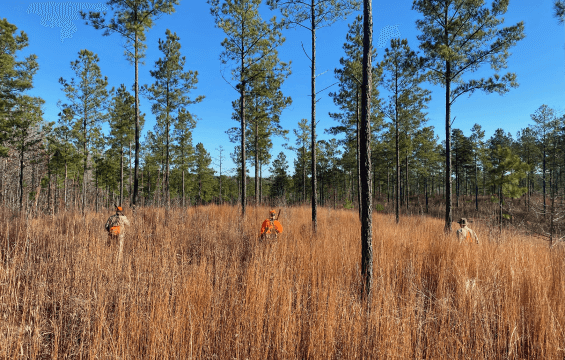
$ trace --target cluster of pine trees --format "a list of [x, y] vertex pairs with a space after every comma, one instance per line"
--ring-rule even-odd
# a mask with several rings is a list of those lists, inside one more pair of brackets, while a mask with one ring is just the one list
[[[316, 103], [324, 89], [316, 90], [316, 31], [332, 24], [359, 9], [360, 3], [353, 0], [267, 1], [273, 11], [280, 10], [283, 19], [264, 20], [259, 12], [262, 0], [208, 0], [213, 18], [226, 35], [220, 56], [222, 75], [234, 90], [233, 118], [239, 125], [225, 131], [235, 146], [230, 156], [237, 169], [226, 173], [226, 150], [221, 146], [212, 170], [213, 159], [202, 143], [193, 144], [192, 133], [198, 118], [188, 110], [190, 105], [203, 101], [204, 95], [192, 95], [198, 82], [198, 72], [186, 69], [179, 37], [169, 29], [157, 45], [162, 54], [150, 72], [153, 84], [138, 84], [138, 61], [144, 57], [146, 32], [160, 15], [173, 13], [177, 0], [123, 2], [112, 0], [113, 18], [94, 12], [82, 14], [84, 21], [108, 35], [116, 34], [126, 39], [126, 57], [135, 67], [134, 87], [110, 88], [98, 65], [99, 56], [84, 48], [70, 65], [75, 75], [72, 79], [58, 79], [66, 98], [59, 101], [59, 121], [49, 123], [42, 120], [42, 99], [27, 95], [39, 66], [35, 55], [20, 60], [16, 54], [27, 46], [27, 35], [5, 19], [0, 22], [0, 118], [0, 170], [0, 204], [7, 207], [52, 212], [71, 207], [97, 210], [117, 204], [176, 206], [227, 201], [241, 204], [244, 214], [246, 202], [311, 203], [314, 228], [317, 205], [362, 208], [363, 186], [367, 186], [372, 198], [394, 203], [396, 216], [423, 196], [426, 209], [429, 196], [445, 196], [447, 228], [451, 226], [452, 195], [458, 207], [462, 196], [474, 196], [477, 209], [479, 195], [494, 195], [500, 202], [501, 219], [503, 198], [525, 196], [524, 204], [539, 211], [555, 213], [555, 199], [563, 195], [565, 122], [552, 108], [542, 104], [531, 116], [531, 124], [513, 136], [499, 128], [488, 140], [479, 123], [468, 129], [452, 128], [451, 105], [462, 95], [478, 91], [503, 93], [518, 85], [515, 73], [500, 74], [509, 56], [508, 50], [524, 37], [523, 23], [501, 28], [508, 2], [494, 1], [491, 8], [468, 1], [416, 0], [413, 6], [423, 17], [417, 23], [420, 54], [403, 39], [393, 39], [380, 62], [373, 61], [376, 53], [367, 35], [368, 18], [358, 15], [349, 26], [339, 67], [334, 72], [336, 84], [329, 93], [337, 109], [324, 131], [340, 139], [317, 140]], [[311, 119], [301, 119], [292, 130], [297, 140], [273, 158], [273, 136], [287, 137], [289, 131], [280, 125], [281, 114], [293, 101], [280, 90], [291, 71], [291, 62], [280, 61], [277, 50], [284, 42], [284, 29], [298, 26], [308, 30], [312, 37], [310, 53], [305, 52], [311, 62]], [[425, 85], [431, 83], [445, 87], [446, 141], [440, 143], [433, 127], [427, 124], [426, 112], [431, 96]], [[139, 95], [149, 99], [157, 124], [141, 138], [145, 115], [139, 110]], [[471, 73], [489, 64], [494, 72], [490, 78], [472, 79]], [[289, 173], [288, 151], [295, 151], [294, 174]], [[543, 204], [532, 203], [529, 197], [535, 192], [543, 194]], [[555, 2], [555, 15], [562, 20], [563, 3]], [[364, 13], [370, 13], [370, 2], [363, 1]], [[272, 175], [263, 178], [265, 168]], [[364, 60], [371, 72], [364, 71]]]

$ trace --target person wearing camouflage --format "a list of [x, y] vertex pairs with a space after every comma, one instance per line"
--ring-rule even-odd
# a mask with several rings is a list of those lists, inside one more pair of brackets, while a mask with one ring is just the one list
[[277, 239], [278, 235], [283, 232], [283, 228], [281, 223], [275, 219], [276, 214], [276, 210], [270, 210], [269, 214], [269, 218], [264, 221], [261, 228], [261, 239], [264, 240], [266, 239], [271, 240]]
[[105, 229], [108, 233], [107, 247], [114, 243], [119, 242], [118, 264], [121, 261], [123, 250], [124, 241], [125, 233], [125, 226], [130, 226], [130, 223], [126, 216], [124, 215], [122, 207], [116, 206], [116, 214], [109, 217], [105, 225]]
[[479, 240], [478, 237], [474, 231], [467, 226], [467, 220], [466, 218], [462, 218], [457, 222], [460, 224], [461, 228], [457, 230], [457, 234], [459, 242], [471, 243], [476, 242], [474, 243], [479, 244]]

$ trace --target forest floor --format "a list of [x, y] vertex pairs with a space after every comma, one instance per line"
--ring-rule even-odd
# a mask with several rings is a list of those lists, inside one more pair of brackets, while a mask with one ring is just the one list
[[242, 223], [238, 207], [212, 205], [171, 210], [142, 208], [133, 214], [125, 210], [133, 225], [127, 228], [123, 262], [117, 263], [117, 243], [107, 247], [103, 226], [110, 213], [64, 213], [25, 220], [0, 212], [0, 359], [39, 358], [142, 359], [150, 358], [201, 359], [369, 359], [386, 358], [563, 359], [565, 346], [565, 249], [560, 246], [551, 248], [514, 227], [505, 227], [501, 233], [480, 220], [472, 224], [481, 239], [481, 245], [459, 244], [453, 234], [444, 234], [444, 220], [428, 216], [402, 216], [398, 225], [391, 214], [375, 213], [373, 222], [374, 280], [370, 302], [361, 299], [360, 256], [360, 223], [356, 211], [319, 207], [318, 233], [312, 234], [310, 207], [283, 207], [280, 217], [285, 232], [275, 242], [260, 242], [258, 236], [260, 225], [268, 213], [267, 207], [250, 207]]

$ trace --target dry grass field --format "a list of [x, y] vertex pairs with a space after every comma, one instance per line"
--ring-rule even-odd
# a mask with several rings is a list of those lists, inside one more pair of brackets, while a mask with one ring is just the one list
[[256, 237], [262, 220], [267, 216], [267, 208], [250, 208], [242, 225], [237, 207], [209, 206], [170, 211], [167, 217], [164, 209], [141, 208], [135, 215], [125, 211], [133, 225], [127, 229], [124, 262], [117, 264], [117, 244], [107, 247], [103, 226], [110, 213], [89, 213], [85, 218], [73, 212], [25, 221], [0, 213], [0, 359], [34, 358], [137, 359], [512, 359], [563, 359], [565, 355], [565, 251], [510, 232], [499, 236], [497, 231], [475, 224], [482, 245], [462, 245], [443, 234], [443, 220], [419, 216], [403, 217], [399, 226], [390, 215], [374, 214], [374, 286], [370, 307], [360, 300], [360, 227], [356, 211], [319, 209], [319, 230], [317, 236], [311, 235], [309, 207], [282, 208], [281, 219], [286, 231], [275, 243], [260, 243]]

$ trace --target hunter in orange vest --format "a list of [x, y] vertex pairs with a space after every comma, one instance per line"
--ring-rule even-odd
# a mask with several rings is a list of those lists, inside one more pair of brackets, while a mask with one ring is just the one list
[[114, 243], [119, 242], [118, 262], [121, 262], [124, 244], [125, 230], [125, 225], [130, 226], [130, 223], [126, 216], [124, 215], [122, 207], [116, 205], [116, 214], [109, 217], [105, 225], [105, 229], [108, 233], [107, 246], [109, 246]]
[[460, 242], [469, 243], [473, 243], [479, 244], [479, 240], [478, 237], [474, 231], [467, 226], [467, 220], [466, 218], [462, 218], [457, 222], [460, 224], [461, 228], [457, 230], [457, 235]]
[[283, 226], [279, 221], [275, 219], [276, 214], [276, 210], [270, 210], [269, 214], [269, 218], [264, 221], [261, 228], [261, 239], [276, 239], [279, 234], [283, 232]]

